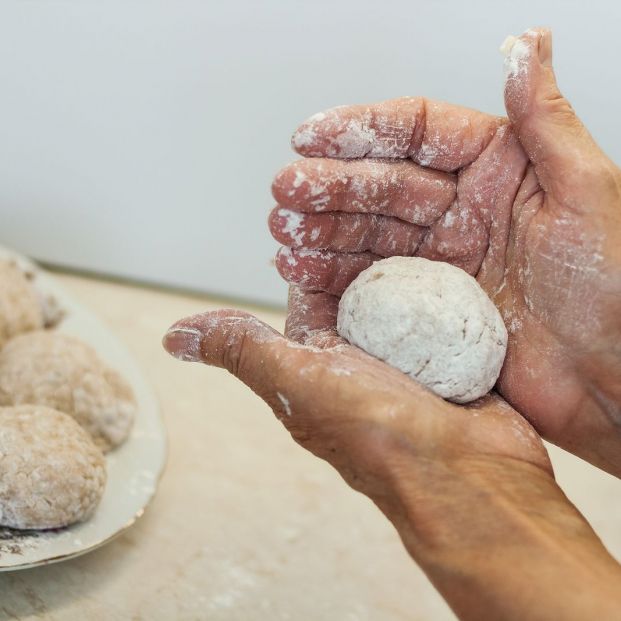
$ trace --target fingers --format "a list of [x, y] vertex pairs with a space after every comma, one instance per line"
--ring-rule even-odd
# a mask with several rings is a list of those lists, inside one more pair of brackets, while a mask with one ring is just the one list
[[442, 102], [437, 102], [414, 97], [406, 97], [369, 105], [358, 105], [337, 107], [315, 115], [301, 125], [292, 138], [293, 148], [305, 157], [327, 157], [345, 159], [369, 157], [382, 158], [409, 158], [421, 165], [445, 171], [454, 171], [473, 162], [487, 145], [498, 127], [506, 121], [501, 118]]
[[472, 204], [456, 202], [451, 207], [429, 231], [418, 249], [416, 255], [430, 260], [448, 262], [462, 269], [471, 275], [476, 275], [484, 258], [488, 243], [488, 233], [484, 223], [478, 211]]
[[[334, 246], [339, 251], [299, 249], [284, 247], [279, 250], [276, 256], [275, 264], [281, 276], [288, 282], [296, 285], [305, 291], [326, 292], [332, 295], [340, 296], [359, 273], [384, 256], [410, 256], [412, 254], [398, 251], [404, 249], [408, 242], [404, 237], [404, 246], [393, 251], [385, 247], [386, 255], [379, 256], [371, 252], [343, 252], [341, 247]], [[414, 254], [428, 259], [449, 262], [473, 275], [477, 274], [488, 246], [488, 232], [485, 225], [474, 205], [456, 203], [431, 227], [419, 235], [420, 242]], [[373, 239], [380, 234], [373, 230], [365, 233], [367, 239]]]
[[287, 248], [281, 248], [276, 256], [275, 263], [280, 274], [289, 283], [298, 285], [302, 289], [306, 291], [322, 291], [334, 295], [340, 296], [353, 279], [362, 271], [371, 265], [379, 257], [370, 253], [350, 254], [333, 253], [328, 251], [308, 250], [298, 250]]
[[[297, 248], [283, 247], [277, 253], [275, 263], [280, 274], [288, 282], [306, 291], [323, 291], [339, 297], [359, 273], [381, 258], [393, 256], [418, 256], [432, 260], [448, 262], [476, 277], [489, 249], [490, 233], [494, 233], [494, 257], [497, 261], [506, 247], [510, 213], [510, 203], [505, 204], [499, 200], [498, 207], [504, 217], [501, 228], [492, 227], [481, 214], [478, 205], [469, 201], [455, 202], [436, 223], [427, 229], [404, 223], [392, 218], [359, 214], [324, 214], [304, 215], [277, 208], [270, 215], [270, 227], [275, 238], [282, 243], [293, 243]], [[324, 249], [309, 249], [313, 244]], [[497, 268], [493, 274], [498, 279]], [[295, 220], [295, 228], [289, 224]]]
[[394, 216], [411, 223], [426, 226], [438, 219], [454, 200], [456, 191], [456, 178], [452, 175], [422, 168], [410, 162], [395, 162], [371, 160], [344, 161], [320, 159], [307, 159], [292, 163], [279, 172], [272, 185], [272, 192], [279, 206], [300, 212], [314, 212], [331, 211], [378, 214]]
[[509, 125], [499, 129], [488, 147], [478, 159], [460, 174], [458, 200], [462, 208], [480, 219], [482, 227], [477, 227], [478, 234], [483, 235], [484, 243], [477, 244], [476, 234], [467, 233], [473, 265], [476, 265], [475, 256], [482, 260], [481, 265], [469, 273], [476, 273], [480, 285], [490, 294], [498, 288], [504, 280], [512, 213], [518, 192], [522, 186], [528, 164], [528, 158], [520, 144], [514, 131]]
[[589, 203], [593, 192], [593, 184], [609, 177], [612, 164], [601, 151], [579, 119], [570, 104], [559, 92], [552, 66], [552, 43], [551, 32], [546, 29], [527, 30], [521, 37], [505, 42], [504, 48], [508, 48], [505, 60], [505, 104], [510, 119], [517, 129], [519, 139], [534, 165], [542, 188], [558, 197], [570, 197], [569, 202], [579, 207]]
[[286, 336], [300, 343], [318, 347], [333, 347], [345, 342], [339, 337], [336, 331], [336, 323], [339, 298], [324, 292], [307, 292], [292, 284], [289, 290], [288, 312], [285, 331]]
[[[339, 297], [323, 292], [312, 292], [306, 291], [295, 285], [290, 285], [289, 292], [288, 312], [285, 333], [287, 337], [310, 347], [329, 349], [338, 353], [347, 351], [347, 357], [350, 361], [357, 360], [366, 365], [372, 360], [374, 366], [378, 362], [358, 347], [349, 347], [347, 341], [339, 336], [336, 328], [339, 303]], [[400, 378], [408, 381], [407, 375]]]
[[[443, 215], [427, 229], [390, 217], [368, 214], [336, 213], [304, 214], [277, 207], [270, 216], [270, 228], [277, 241], [294, 248], [326, 249], [331, 252], [303, 254], [294, 257], [286, 249], [278, 260], [281, 272], [289, 282], [297, 283], [306, 289], [325, 289], [338, 296], [351, 279], [370, 264], [369, 254], [380, 256], [417, 256], [451, 263], [476, 276], [483, 287], [491, 294], [500, 286], [504, 277], [512, 207], [525, 176], [528, 159], [513, 130], [508, 125], [499, 128], [487, 148], [473, 164], [460, 172], [457, 199]], [[367, 258], [363, 263], [357, 254]]]
[[425, 228], [392, 217], [363, 214], [333, 212], [322, 214], [303, 214], [276, 206], [269, 215], [269, 228], [274, 238], [282, 244], [293, 248], [324, 249], [350, 253], [370, 252], [385, 257], [397, 254], [409, 256], [413, 255], [426, 231]]

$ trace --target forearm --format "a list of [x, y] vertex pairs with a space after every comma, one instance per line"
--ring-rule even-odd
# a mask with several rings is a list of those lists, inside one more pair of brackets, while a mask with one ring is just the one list
[[621, 618], [621, 569], [604, 548], [595, 534], [547, 473], [527, 464], [499, 464], [462, 462], [443, 472], [436, 472], [424, 491], [416, 490], [406, 482], [397, 490], [402, 504], [391, 517], [412, 557], [420, 564], [436, 587], [462, 620], [555, 620], [612, 619]]

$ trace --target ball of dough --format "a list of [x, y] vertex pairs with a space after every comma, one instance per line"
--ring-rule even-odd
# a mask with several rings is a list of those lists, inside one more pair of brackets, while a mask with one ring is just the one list
[[0, 353], [0, 405], [34, 404], [47, 406], [71, 415], [93, 438], [97, 445], [105, 452], [120, 444], [127, 438], [133, 422], [136, 406], [131, 388], [119, 374], [105, 365], [91, 347], [70, 336], [61, 333], [48, 331], [35, 331], [12, 338]]
[[443, 398], [460, 403], [472, 401], [487, 393], [496, 382], [506, 354], [507, 332], [499, 312], [473, 277], [451, 264], [410, 257], [393, 257], [375, 263], [363, 272], [351, 283], [340, 300], [337, 323], [338, 333], [351, 343], [402, 371]]
[[40, 297], [26, 274], [15, 262], [8, 260], [0, 260], [0, 350], [7, 341], [14, 336], [28, 331], [42, 329], [45, 320]]
[[68, 415], [46, 407], [25, 405], [16, 407], [0, 407], [0, 525], [20, 529], [39, 529], [58, 528], [89, 518], [101, 499], [106, 481], [105, 459], [88, 434]]

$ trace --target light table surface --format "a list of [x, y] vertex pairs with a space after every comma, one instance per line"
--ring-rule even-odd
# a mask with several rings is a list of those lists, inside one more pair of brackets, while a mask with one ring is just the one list
[[[159, 341], [169, 324], [183, 316], [224, 306], [216, 301], [69, 275], [55, 275], [71, 295], [98, 314], [128, 346], [158, 394], [169, 434], [169, 460], [156, 499], [135, 526], [101, 549], [67, 562], [0, 575], [0, 621], [15, 619], [79, 621], [148, 621], [171, 620], [250, 621], [443, 621], [455, 618], [406, 553], [394, 529], [369, 500], [348, 488], [333, 469], [296, 445], [261, 400], [224, 371], [176, 361], [163, 352]], [[585, 513], [610, 550], [621, 559], [621, 483], [553, 446], [551, 450], [557, 476], [571, 500]], [[253, 310], [261, 318], [282, 330], [285, 314]]]

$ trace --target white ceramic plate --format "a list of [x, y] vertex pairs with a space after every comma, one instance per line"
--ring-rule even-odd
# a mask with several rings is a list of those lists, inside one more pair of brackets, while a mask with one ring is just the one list
[[[75, 302], [45, 273], [37, 272], [36, 283], [40, 290], [55, 297], [66, 314], [62, 322], [54, 329], [75, 336], [92, 345], [101, 357], [121, 373], [132, 385], [138, 404], [134, 427], [127, 441], [106, 456], [108, 476], [107, 484], [103, 498], [94, 515], [86, 522], [53, 531], [18, 531], [0, 527], [0, 571], [16, 570], [65, 560], [88, 552], [106, 543], [129, 527], [139, 518], [154, 495], [166, 461], [166, 436], [156, 397], [129, 352], [92, 313]], [[0, 249], [0, 254], [15, 256], [5, 249]], [[20, 263], [28, 265], [28, 261], [21, 257], [16, 257]]]

